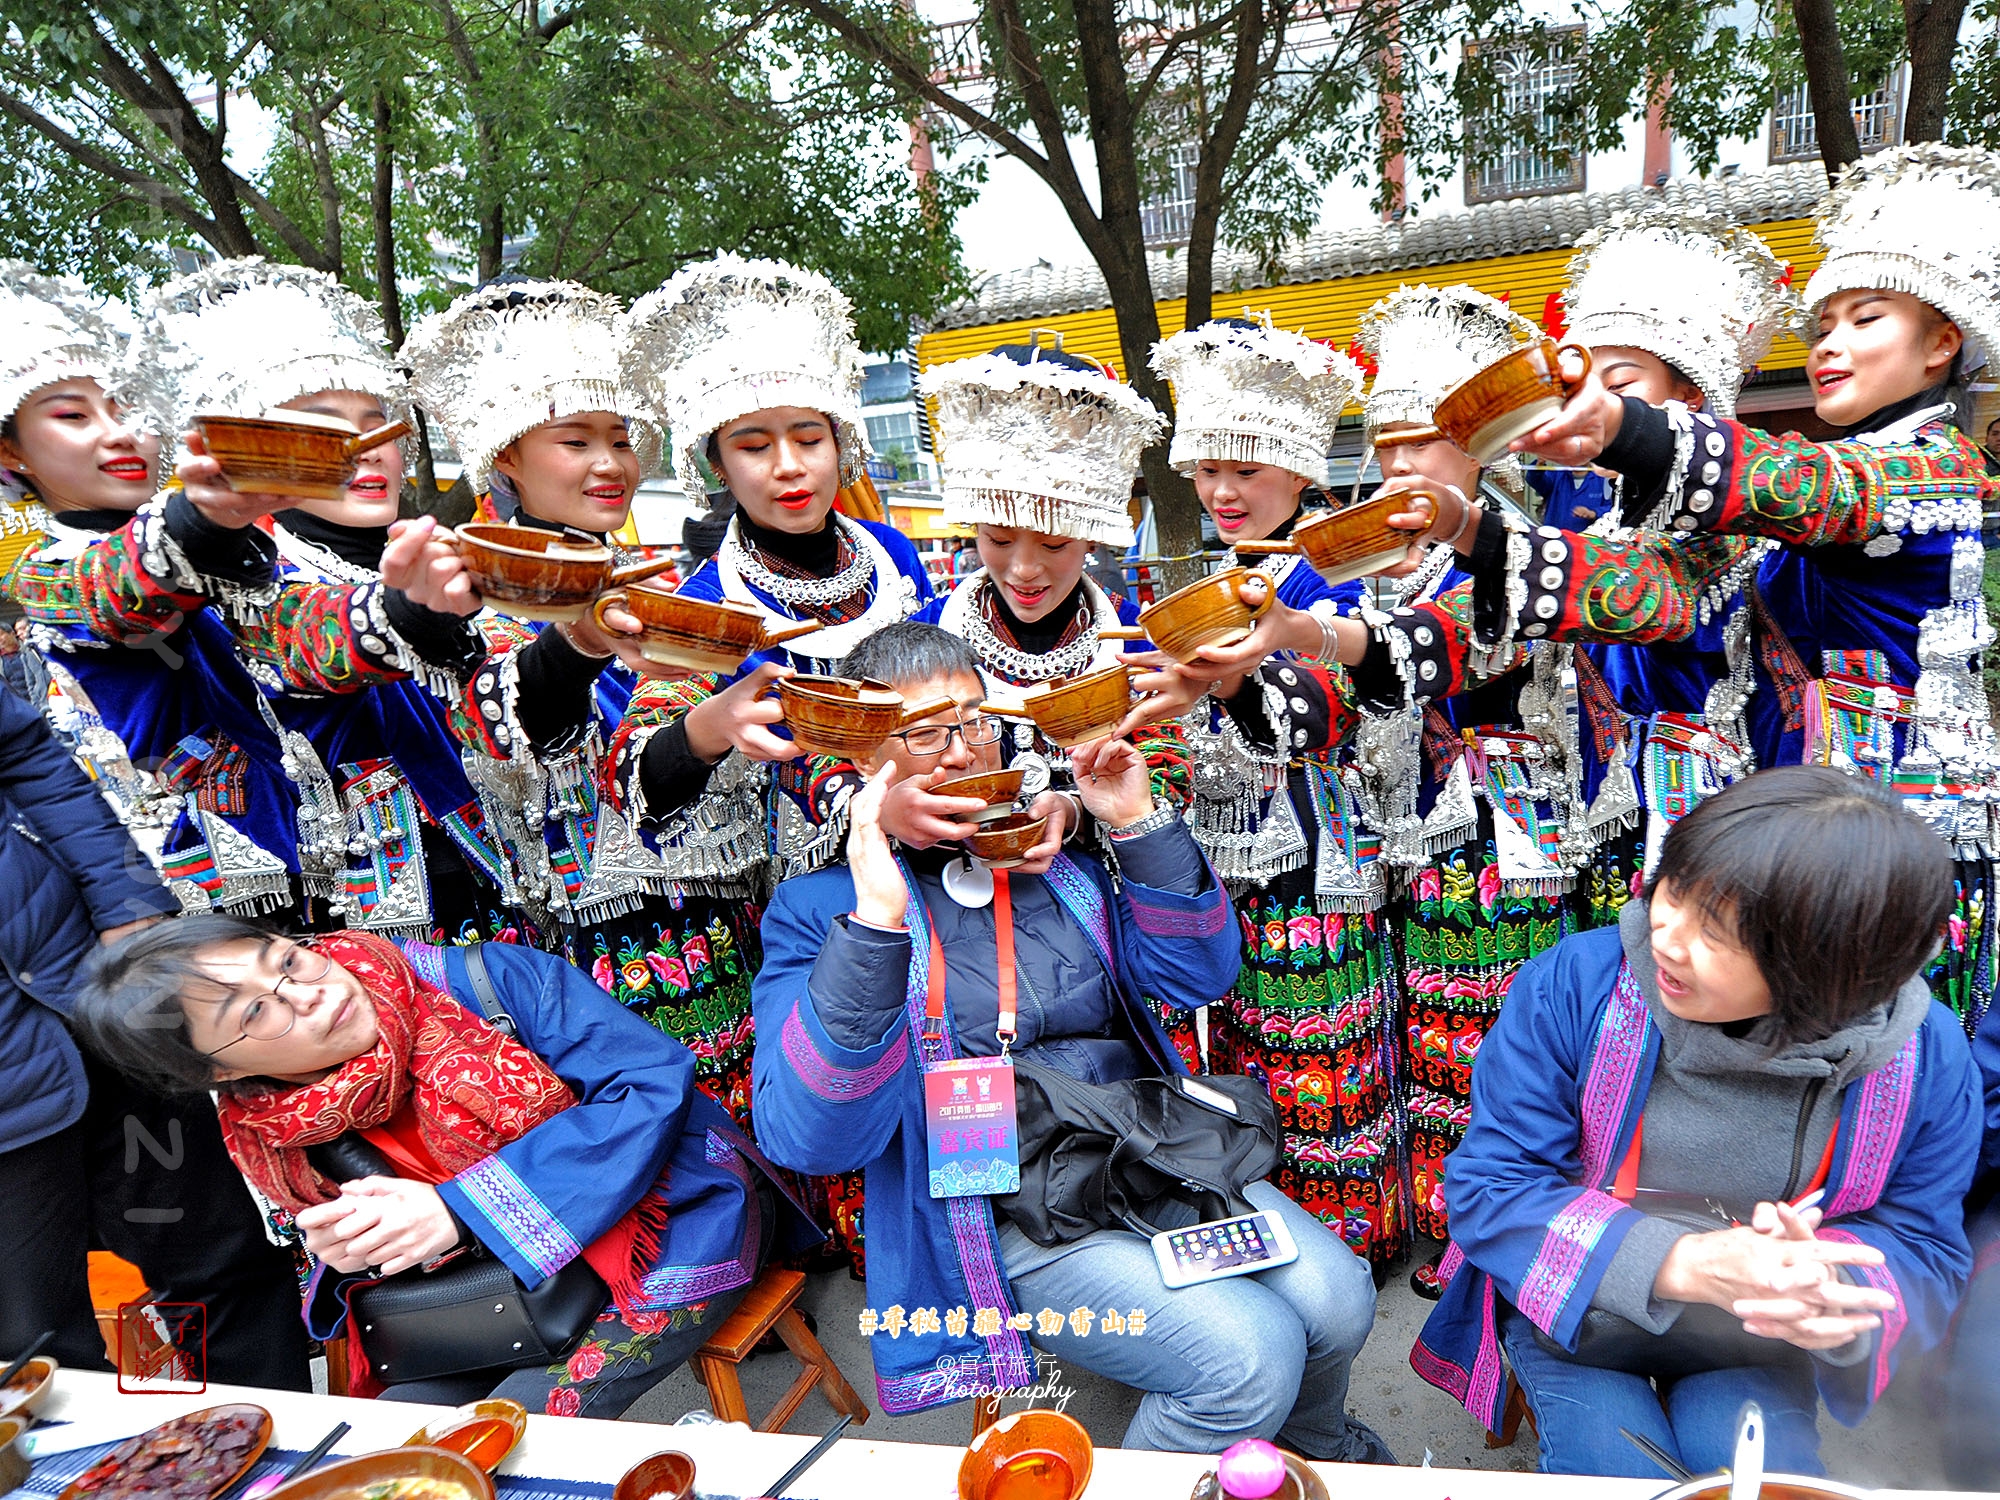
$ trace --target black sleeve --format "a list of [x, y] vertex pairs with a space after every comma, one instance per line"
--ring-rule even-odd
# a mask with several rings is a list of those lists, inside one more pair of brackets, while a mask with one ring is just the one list
[[1358, 704], [1371, 712], [1381, 713], [1391, 712], [1404, 706], [1405, 688], [1385, 639], [1372, 629], [1362, 662], [1349, 667], [1349, 678]]
[[1674, 436], [1667, 412], [1630, 396], [1622, 398], [1623, 415], [1619, 432], [1601, 454], [1596, 462], [1627, 477], [1631, 495], [1649, 507], [1663, 492], [1673, 466]]
[[611, 658], [593, 658], [575, 650], [555, 627], [544, 627], [535, 640], [516, 653], [518, 691], [516, 713], [523, 732], [536, 753], [569, 747], [581, 738], [589, 724], [593, 709], [592, 693], [596, 680]]
[[1509, 575], [1507, 561], [1507, 523], [1495, 510], [1483, 510], [1471, 552], [1460, 559], [1459, 567], [1471, 576], [1473, 588], [1473, 630], [1475, 639], [1484, 645], [1493, 645], [1503, 637], [1510, 622], [1506, 618]]
[[214, 524], [188, 499], [184, 491], [175, 490], [168, 498], [165, 510], [165, 529], [193, 569], [206, 576], [251, 586], [267, 585], [276, 582], [278, 554], [274, 540], [254, 525], [233, 529]]
[[486, 657], [485, 640], [468, 618], [433, 610], [411, 599], [399, 589], [385, 588], [382, 595], [385, 613], [392, 628], [424, 662], [464, 682]]
[[703, 794], [714, 766], [697, 755], [689, 748], [684, 714], [656, 731], [647, 741], [641, 755], [639, 770], [641, 791], [648, 816], [657, 818], [685, 808]]

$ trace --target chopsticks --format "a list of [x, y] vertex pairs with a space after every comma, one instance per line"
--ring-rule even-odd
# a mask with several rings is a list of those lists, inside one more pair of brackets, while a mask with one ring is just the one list
[[1689, 1469], [1646, 1437], [1620, 1426], [1619, 1433], [1640, 1450], [1665, 1472], [1678, 1482], [1685, 1483], [1697, 1477]]
[[0, 1389], [4, 1389], [56, 1336], [56, 1330], [51, 1329], [45, 1331], [34, 1340], [25, 1352], [0, 1372]]
[[326, 1457], [334, 1446], [350, 1429], [350, 1424], [344, 1421], [336, 1424], [314, 1447], [283, 1473], [266, 1476], [244, 1492], [243, 1500], [255, 1500], [261, 1496], [272, 1492], [315, 1467]]
[[854, 1418], [844, 1415], [837, 1424], [794, 1466], [778, 1479], [768, 1492], [769, 1500], [783, 1500], [787, 1488], [804, 1474], [830, 1449]]

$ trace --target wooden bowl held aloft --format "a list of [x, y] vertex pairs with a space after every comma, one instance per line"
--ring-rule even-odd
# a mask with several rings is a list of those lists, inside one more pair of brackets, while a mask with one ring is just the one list
[[230, 487], [242, 493], [262, 493], [311, 500], [338, 500], [358, 473], [358, 457], [411, 431], [408, 422], [397, 422], [360, 434], [349, 424], [315, 416], [296, 414], [260, 417], [206, 414], [191, 419], [209, 456], [215, 459]]
[[[1111, 735], [1126, 716], [1131, 707], [1130, 668], [1117, 663], [1067, 679], [1060, 679], [1024, 694], [1020, 708], [1003, 711], [1027, 714], [1051, 743], [1065, 750]], [[996, 705], [981, 705], [987, 713], [996, 711]]]
[[932, 795], [967, 799], [976, 798], [988, 804], [983, 810], [970, 815], [970, 822], [985, 823], [1007, 816], [1020, 796], [1026, 773], [1018, 768], [962, 776], [942, 782], [929, 789]]
[[993, 869], [1002, 870], [1012, 868], [1022, 863], [1029, 851], [1041, 843], [1046, 835], [1047, 815], [1037, 816], [1025, 811], [1010, 811], [999, 817], [986, 822], [966, 842], [974, 854]]
[[962, 1460], [958, 1476], [958, 1500], [1073, 1500], [1085, 1492], [1093, 1467], [1093, 1449], [1087, 1430], [1065, 1414], [1044, 1410], [1028, 1410], [1007, 1415], [973, 1439]]
[[1319, 513], [1296, 525], [1289, 541], [1236, 543], [1238, 554], [1300, 554], [1328, 583], [1336, 585], [1382, 572], [1404, 558], [1417, 533], [1388, 527], [1387, 518], [1411, 508], [1411, 496], [1384, 495], [1336, 511]]
[[423, 1478], [459, 1486], [466, 1492], [466, 1500], [495, 1500], [495, 1487], [487, 1473], [464, 1455], [445, 1448], [426, 1446], [404, 1446], [334, 1462], [315, 1469], [270, 1492], [266, 1500], [359, 1500], [367, 1487], [400, 1479]]
[[869, 679], [850, 679], [796, 674], [778, 682], [776, 691], [785, 724], [795, 742], [810, 753], [843, 756], [858, 760], [871, 754], [893, 733], [953, 707], [955, 701], [945, 694], [914, 706], [906, 705], [901, 694], [885, 683]]
[[600, 596], [590, 611], [595, 622], [608, 632], [604, 617], [609, 608], [622, 608], [639, 620], [644, 630], [638, 641], [640, 651], [647, 660], [693, 672], [734, 673], [750, 655], [824, 628], [818, 621], [801, 622], [773, 631], [763, 610], [733, 603], [690, 598], [661, 587], [636, 586], [612, 590]]
[[526, 620], [553, 623], [573, 623], [583, 618], [601, 592], [610, 586], [614, 555], [609, 547], [586, 536], [506, 523], [470, 523], [454, 529], [455, 546], [484, 601], [504, 613]]
[[[1177, 661], [1189, 662], [1203, 646], [1236, 644], [1250, 634], [1255, 622], [1276, 598], [1270, 575], [1261, 569], [1229, 568], [1171, 594], [1140, 612], [1139, 623], [1155, 646]], [[1253, 609], [1241, 602], [1240, 585], [1253, 579], [1261, 579], [1265, 586], [1263, 601]]]
[[[1583, 384], [1591, 370], [1591, 356], [1585, 347], [1544, 338], [1506, 354], [1458, 384], [1440, 400], [1434, 412], [1434, 423], [1447, 438], [1484, 466], [1505, 455], [1510, 443], [1545, 423]], [[1573, 377], [1563, 370], [1560, 356], [1573, 353], [1581, 362], [1581, 370]]]

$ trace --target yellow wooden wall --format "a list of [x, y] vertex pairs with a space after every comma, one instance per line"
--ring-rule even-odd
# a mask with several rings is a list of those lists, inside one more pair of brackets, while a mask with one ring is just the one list
[[[1405, 284], [1468, 284], [1491, 295], [1510, 294], [1512, 308], [1538, 324], [1548, 295], [1561, 289], [1571, 250], [1558, 249], [1216, 295], [1212, 309], [1217, 317], [1270, 314], [1275, 325], [1346, 348], [1356, 336], [1361, 315], [1375, 302]], [[1106, 308], [1037, 318], [933, 331], [920, 338], [916, 351], [921, 368], [981, 353], [1008, 342], [1025, 342], [1032, 329], [1060, 330], [1066, 350], [1107, 362], [1126, 377], [1113, 314]], [[1767, 241], [1779, 261], [1793, 264], [1800, 288], [1820, 258], [1812, 242], [1813, 220], [1795, 219], [1749, 226]], [[1804, 363], [1805, 346], [1793, 338], [1781, 338], [1761, 368], [1796, 368]], [[1163, 335], [1178, 330], [1184, 322], [1185, 300], [1177, 297], [1157, 304]]]

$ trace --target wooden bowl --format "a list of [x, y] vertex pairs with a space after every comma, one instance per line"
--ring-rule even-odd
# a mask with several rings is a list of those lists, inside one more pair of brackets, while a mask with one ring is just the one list
[[613, 552], [601, 543], [569, 534], [508, 523], [473, 523], [454, 528], [454, 543], [483, 599], [497, 610], [521, 619], [551, 623], [573, 623], [584, 618], [599, 595], [613, 583]]
[[460, 1407], [415, 1433], [404, 1445], [442, 1448], [463, 1455], [490, 1475], [525, 1436], [527, 1412], [520, 1403], [502, 1398], [478, 1401]]
[[929, 789], [933, 795], [960, 798], [976, 798], [988, 804], [983, 810], [970, 815], [970, 822], [985, 823], [1007, 816], [1020, 796], [1025, 774], [1023, 770], [1013, 769], [972, 774], [948, 780]]
[[1027, 853], [1045, 838], [1047, 817], [1012, 811], [986, 823], [966, 841], [972, 852], [992, 869], [1001, 870], [1012, 868], [1022, 863]]
[[34, 1416], [46, 1402], [53, 1389], [53, 1378], [59, 1367], [57, 1359], [46, 1355], [33, 1357], [5, 1388], [0, 1388], [0, 1417], [19, 1417], [25, 1420]]
[[962, 1460], [958, 1476], [958, 1500], [1073, 1500], [1084, 1492], [1091, 1478], [1093, 1451], [1088, 1433], [1076, 1420], [1055, 1411], [1031, 1410], [1006, 1415], [971, 1441]]
[[1131, 707], [1130, 668], [1120, 663], [1044, 685], [1024, 694], [1019, 711], [1027, 714], [1052, 744], [1066, 750], [1112, 734]]
[[[1825, 1479], [1768, 1473], [1763, 1476], [1759, 1494], [1760, 1500], [1869, 1500], [1873, 1492]], [[1656, 1500], [1727, 1500], [1732, 1477], [1726, 1470], [1717, 1474], [1704, 1475], [1664, 1491]]]
[[495, 1500], [495, 1487], [486, 1472], [463, 1455], [445, 1448], [424, 1446], [405, 1446], [334, 1462], [308, 1472], [269, 1493], [265, 1500], [361, 1500], [362, 1491], [369, 1486], [400, 1479], [421, 1478], [456, 1484], [466, 1491], [466, 1500]]
[[338, 500], [357, 473], [359, 456], [410, 432], [408, 423], [397, 422], [360, 434], [350, 424], [307, 415], [252, 417], [205, 413], [191, 419], [209, 455], [216, 460], [231, 488], [244, 493], [261, 493], [316, 500]]
[[612, 1500], [689, 1500], [695, 1493], [696, 1464], [690, 1456], [677, 1451], [666, 1451], [640, 1460], [617, 1481]]
[[1392, 495], [1375, 498], [1343, 509], [1315, 516], [1294, 528], [1293, 537], [1306, 561], [1330, 583], [1335, 585], [1377, 573], [1402, 561], [1417, 533], [1390, 528], [1386, 519], [1411, 507], [1407, 496]]
[[0, 1494], [11, 1492], [26, 1482], [31, 1470], [31, 1461], [20, 1446], [19, 1440], [28, 1429], [30, 1422], [25, 1416], [0, 1418]]
[[[1188, 662], [1202, 646], [1236, 644], [1250, 634], [1256, 620], [1271, 606], [1276, 592], [1269, 574], [1262, 570], [1237, 567], [1224, 570], [1171, 594], [1140, 612], [1139, 625], [1158, 648], [1178, 661]], [[1255, 577], [1265, 583], [1264, 601], [1254, 610], [1243, 604], [1238, 592], [1240, 585]]]
[[906, 705], [902, 695], [885, 683], [869, 679], [848, 679], [796, 674], [777, 683], [777, 695], [783, 711], [783, 721], [795, 742], [808, 752], [859, 759], [874, 752], [890, 734], [954, 706], [954, 700], [944, 695], [912, 707]]
[[635, 586], [606, 591], [591, 608], [592, 617], [601, 629], [609, 630], [604, 621], [605, 612], [614, 607], [625, 609], [640, 621], [645, 631], [638, 639], [640, 651], [648, 660], [694, 672], [734, 673], [749, 655], [824, 628], [817, 622], [807, 620], [776, 631], [769, 630], [766, 614], [760, 609], [734, 603], [692, 599], [663, 588]]
[[[1432, 418], [1442, 434], [1484, 466], [1505, 455], [1509, 444], [1544, 423], [1581, 387], [1592, 366], [1588, 349], [1544, 338], [1506, 354], [1458, 384], [1439, 401]], [[1581, 372], [1572, 379], [1561, 368], [1560, 355], [1572, 352], [1581, 359]]]

